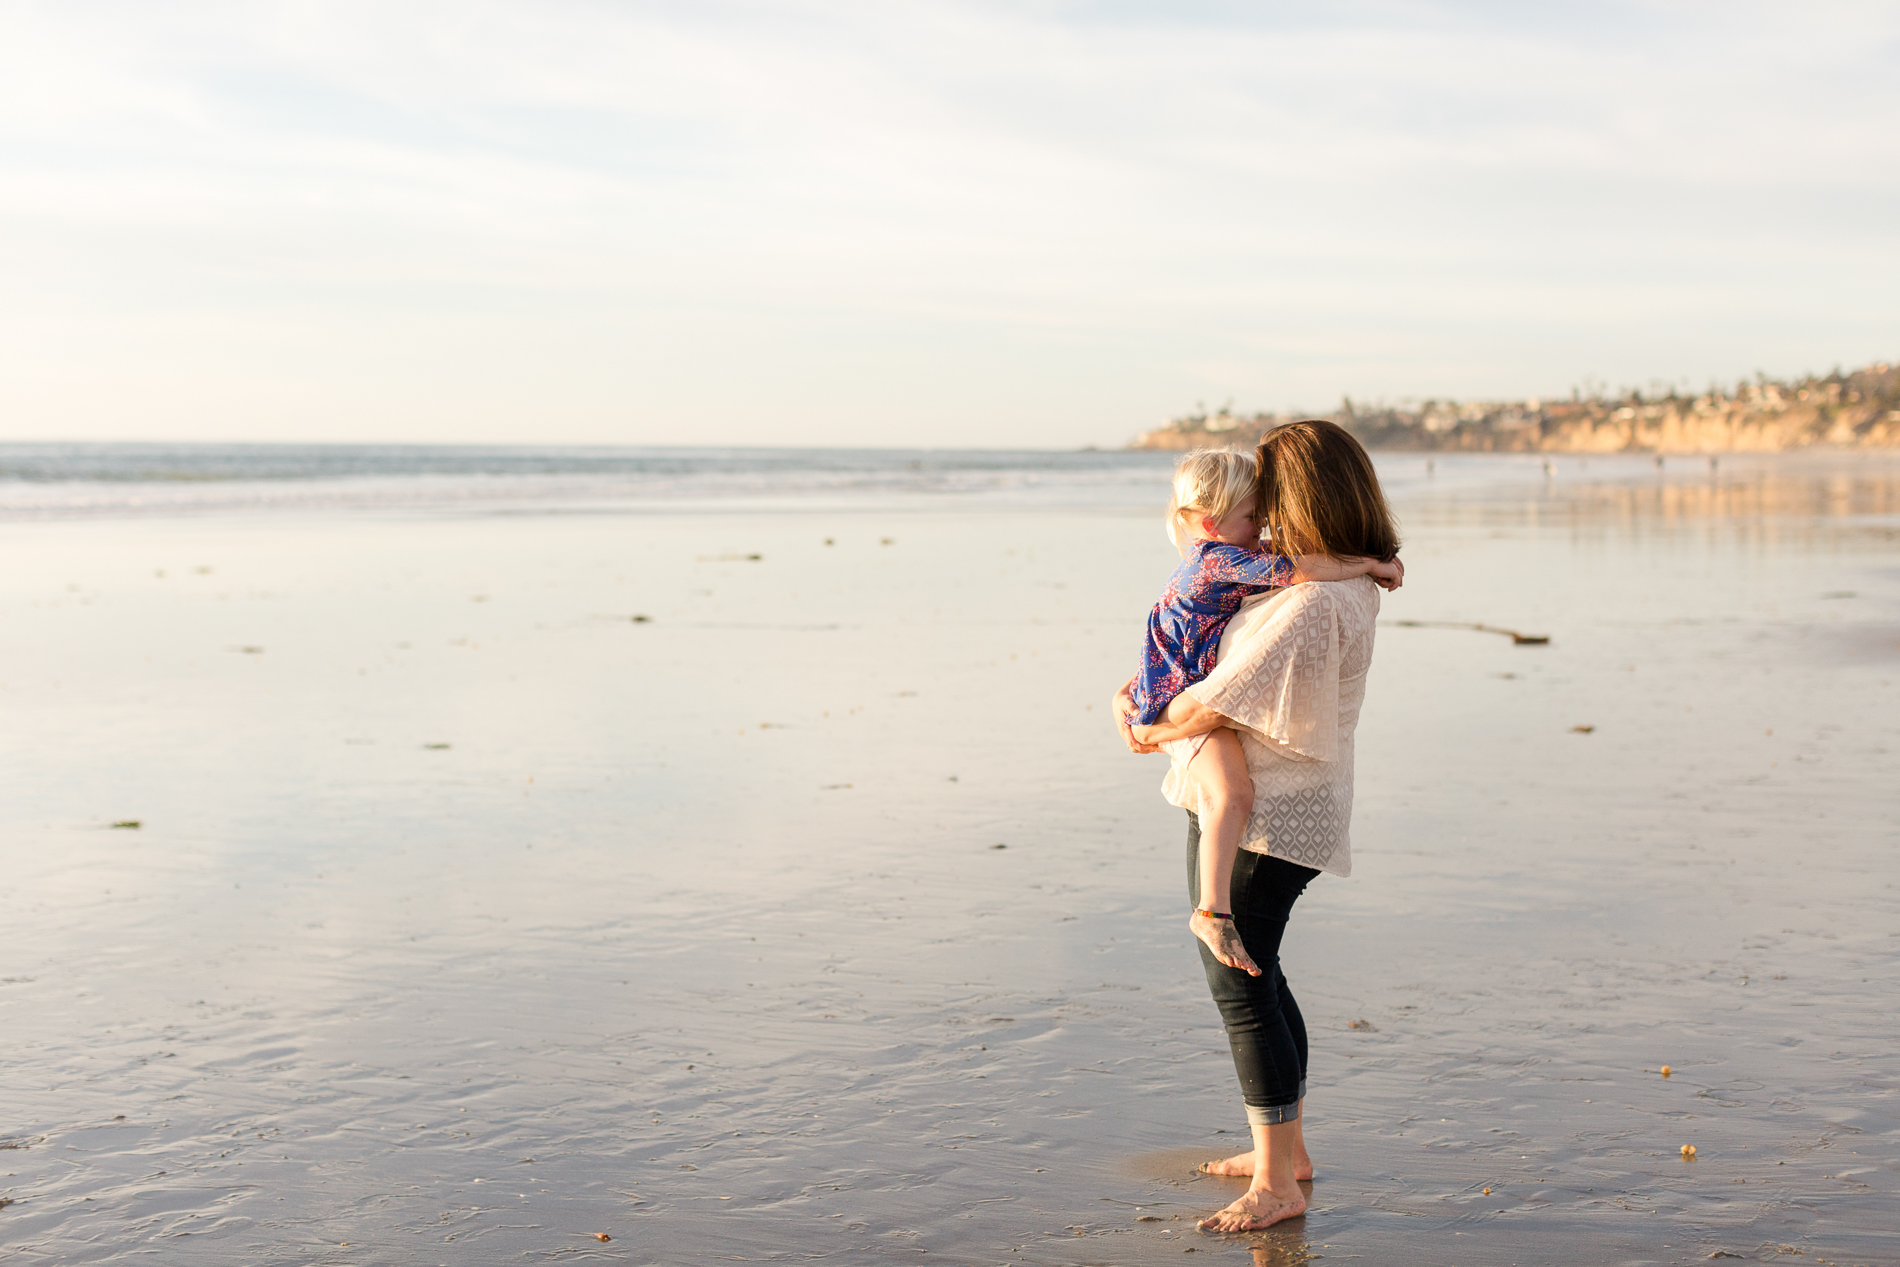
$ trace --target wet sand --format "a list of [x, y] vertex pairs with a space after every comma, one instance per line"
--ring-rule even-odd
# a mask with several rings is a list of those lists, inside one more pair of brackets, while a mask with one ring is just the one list
[[[415, 1264], [529, 1260], [1154, 1263], [1194, 1250], [1225, 1262], [1600, 1263], [1900, 1261], [1900, 1083], [1894, 754], [1900, 719], [1900, 461], [1865, 457], [1690, 462], [1464, 459], [1384, 459], [1407, 530], [1408, 587], [1388, 599], [1359, 746], [1354, 878], [1320, 880], [1297, 908], [1284, 959], [1314, 1034], [1308, 1133], [1319, 1168], [1306, 1218], [1257, 1236], [1203, 1237], [1192, 1225], [1240, 1189], [1192, 1170], [1245, 1138], [1230, 1061], [1183, 925], [1182, 818], [1159, 799], [1160, 764], [1120, 750], [1104, 711], [1172, 556], [1152, 513], [929, 501], [693, 513], [243, 513], [0, 524], [0, 706], [5, 709], [0, 968], [0, 1261]], [[1549, 646], [1396, 620], [1483, 623], [1551, 635]]]

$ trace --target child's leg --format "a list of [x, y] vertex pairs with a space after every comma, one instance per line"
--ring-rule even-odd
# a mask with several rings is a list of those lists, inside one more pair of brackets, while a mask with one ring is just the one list
[[[1201, 831], [1199, 890], [1202, 909], [1231, 915], [1231, 877], [1240, 841], [1253, 807], [1253, 785], [1236, 732], [1226, 727], [1213, 730], [1187, 769], [1199, 792]], [[1247, 953], [1231, 922], [1197, 914], [1190, 919], [1190, 927], [1221, 963], [1259, 976], [1260, 970]]]
[[1236, 732], [1224, 726], [1211, 732], [1188, 768], [1200, 791], [1203, 848], [1199, 856], [1201, 907], [1218, 912], [1231, 912], [1231, 880], [1234, 861], [1253, 803], [1253, 785]]

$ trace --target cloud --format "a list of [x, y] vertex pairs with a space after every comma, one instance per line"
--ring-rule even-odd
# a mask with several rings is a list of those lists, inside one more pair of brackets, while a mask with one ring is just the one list
[[12, 5], [0, 16], [0, 259], [12, 279], [0, 307], [7, 359], [0, 411], [13, 435], [865, 443], [1110, 443], [1199, 397], [1273, 406], [1355, 396], [1559, 391], [1588, 372], [1613, 382], [1791, 369], [1886, 354], [1896, 311], [1896, 15], [1880, 6], [1280, 6], [926, 3], [488, 3]]

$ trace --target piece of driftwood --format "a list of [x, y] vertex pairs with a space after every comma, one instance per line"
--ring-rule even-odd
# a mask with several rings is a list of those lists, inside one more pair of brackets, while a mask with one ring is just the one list
[[1508, 636], [1518, 645], [1546, 645], [1551, 641], [1548, 635], [1527, 634], [1512, 630], [1473, 622], [1399, 620], [1390, 623], [1408, 627], [1450, 628], [1471, 630]]

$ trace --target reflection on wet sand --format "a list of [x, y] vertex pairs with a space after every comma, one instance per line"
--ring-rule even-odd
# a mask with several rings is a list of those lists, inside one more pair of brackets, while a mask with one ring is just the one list
[[1648, 472], [1649, 458], [1595, 459], [1566, 458], [1542, 464], [1548, 473], [1541, 480], [1521, 479], [1514, 495], [1503, 495], [1496, 484], [1474, 488], [1428, 488], [1412, 503], [1412, 522], [1447, 526], [1461, 522], [1504, 523], [1527, 522], [1643, 537], [1693, 528], [1713, 529], [1775, 543], [1792, 544], [1818, 536], [1832, 546], [1860, 537], [1875, 545], [1890, 545], [1900, 534], [1900, 454], [1872, 453], [1724, 457], [1719, 467], [1680, 457]]
[[[1389, 460], [1411, 569], [1383, 630], [1360, 740], [1354, 876], [1304, 896], [1283, 954], [1313, 1035], [1308, 1134], [1319, 1165], [1305, 1217], [1264, 1233], [1211, 1238], [1192, 1229], [1242, 1183], [1195, 1172], [1245, 1133], [1229, 1057], [1180, 917], [1181, 820], [1159, 800], [1160, 767], [1118, 750], [1101, 711], [1170, 554], [1152, 520], [1109, 508], [1081, 525], [1096, 549], [1077, 553], [1039, 507], [718, 517], [250, 517], [5, 525], [12, 566], [0, 581], [10, 784], [0, 858], [7, 1044], [0, 1178], [9, 1247], [51, 1261], [395, 1261], [588, 1255], [642, 1261], [1178, 1262], [1185, 1248], [1239, 1262], [1685, 1262], [1725, 1254], [1867, 1263], [1895, 1259], [1900, 1067], [1891, 1040], [1894, 939], [1892, 792], [1900, 592], [1891, 467], [1720, 464], [1715, 491], [1592, 458], [1588, 476], [1441, 456], [1430, 475]], [[1435, 622], [1548, 632], [1539, 648]], [[1611, 532], [1553, 509], [1575, 494]]]

